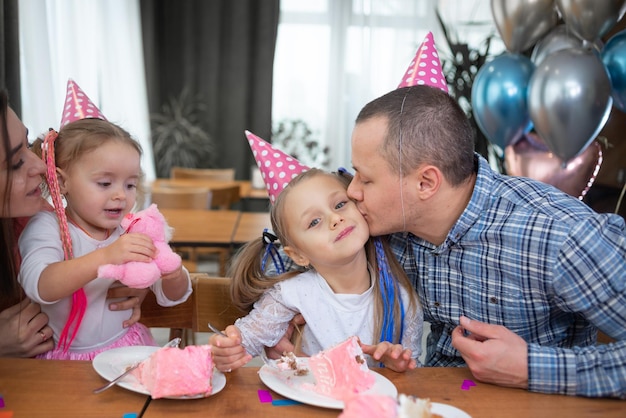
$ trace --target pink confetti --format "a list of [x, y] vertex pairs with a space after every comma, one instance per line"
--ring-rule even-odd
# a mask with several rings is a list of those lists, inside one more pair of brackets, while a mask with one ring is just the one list
[[476, 384], [473, 380], [465, 379], [462, 384], [461, 387], [462, 390], [471, 390], [469, 389], [473, 386], [476, 386]]
[[258, 390], [258, 397], [260, 402], [263, 403], [271, 403], [272, 401], [272, 396], [270, 392], [266, 390]]

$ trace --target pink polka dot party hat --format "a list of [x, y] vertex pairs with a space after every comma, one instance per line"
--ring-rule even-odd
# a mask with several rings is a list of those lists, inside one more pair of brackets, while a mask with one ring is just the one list
[[269, 143], [252, 133], [246, 130], [245, 133], [252, 151], [265, 183], [271, 203], [275, 202], [277, 197], [292, 179], [303, 172], [310, 169], [293, 157], [275, 148]]
[[77, 84], [74, 80], [69, 79], [67, 85], [66, 100], [65, 100], [60, 128], [74, 121], [87, 118], [96, 118], [104, 120], [107, 120], [101, 112]]
[[417, 51], [398, 87], [398, 88], [419, 85], [427, 85], [438, 88], [448, 93], [447, 83], [443, 73], [438, 53], [435, 47], [434, 40], [432, 32], [429, 32], [420, 46]]

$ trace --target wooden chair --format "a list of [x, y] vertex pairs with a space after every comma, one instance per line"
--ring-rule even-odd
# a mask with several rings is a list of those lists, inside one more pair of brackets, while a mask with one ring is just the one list
[[208, 188], [200, 187], [153, 187], [151, 190], [151, 202], [156, 203], [159, 208], [176, 209], [209, 209], [210, 197], [211, 192]]
[[141, 306], [141, 317], [140, 322], [150, 328], [170, 328], [170, 338], [182, 337], [185, 344], [188, 340], [186, 332], [211, 332], [207, 325], [209, 322], [220, 329], [224, 329], [229, 325], [233, 324], [237, 318], [244, 316], [245, 312], [240, 311], [232, 305], [229, 289], [231, 279], [224, 277], [212, 277], [202, 273], [191, 273], [193, 292], [186, 302], [172, 307], [163, 307], [157, 304], [154, 294], [149, 291]]
[[[157, 204], [157, 207], [163, 209], [208, 209], [210, 204], [211, 194], [209, 189], [201, 187], [151, 187], [151, 202]], [[197, 257], [194, 255], [195, 249], [186, 247], [173, 247], [174, 251], [181, 255], [183, 259], [183, 264], [189, 271], [193, 272], [197, 271]]]
[[231, 181], [235, 179], [235, 168], [217, 169], [203, 169], [179, 167], [172, 167], [170, 171], [170, 178], [175, 179], [194, 179], [217, 180]]
[[[203, 256], [216, 256], [218, 264], [218, 274], [225, 277], [228, 262], [232, 253], [231, 247], [198, 247], [189, 249], [189, 263], [196, 266]], [[240, 199], [240, 188], [238, 184], [221, 188], [211, 188], [209, 195], [209, 209], [216, 210], [230, 210], [233, 204], [237, 203]]]

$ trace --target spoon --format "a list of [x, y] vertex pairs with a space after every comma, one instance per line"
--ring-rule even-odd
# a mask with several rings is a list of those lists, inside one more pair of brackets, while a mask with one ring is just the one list
[[[98, 394], [108, 389], [113, 386], [124, 377], [137, 368], [141, 363], [140, 361], [130, 367], [123, 373], [103, 386], [96, 389], [94, 389], [93, 393]], [[178, 347], [181, 341], [181, 338], [174, 338], [162, 347], [164, 348], [171, 347]]]

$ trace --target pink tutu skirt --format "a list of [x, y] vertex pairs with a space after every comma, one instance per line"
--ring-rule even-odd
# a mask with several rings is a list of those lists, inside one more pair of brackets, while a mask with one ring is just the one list
[[136, 323], [130, 327], [125, 335], [109, 345], [90, 352], [76, 353], [71, 351], [71, 349], [64, 353], [62, 349], [56, 348], [45, 353], [39, 354], [36, 358], [52, 360], [93, 360], [98, 353], [119, 347], [136, 346], [155, 346], [157, 345], [149, 329], [141, 323]]

